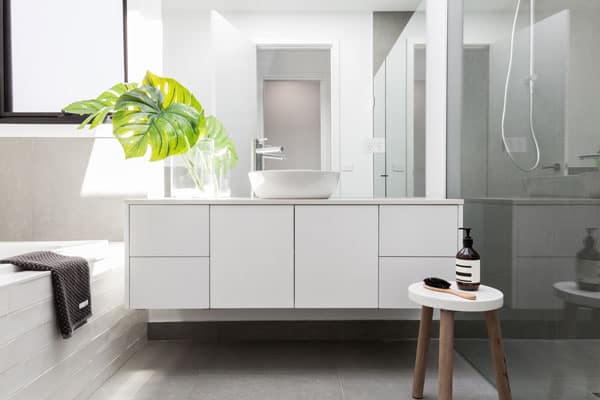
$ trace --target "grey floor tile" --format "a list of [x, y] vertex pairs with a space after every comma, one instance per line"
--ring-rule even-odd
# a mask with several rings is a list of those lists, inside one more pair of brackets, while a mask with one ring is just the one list
[[[555, 400], [590, 399], [599, 399], [592, 393], [600, 393], [600, 340], [569, 340], [560, 339], [552, 340], [510, 339], [505, 341], [505, 350], [514, 400], [547, 399]], [[487, 340], [459, 340], [456, 345], [457, 351], [488, 379], [493, 381], [494, 377]]]
[[301, 373], [287, 374], [253, 373], [214, 374], [206, 373], [199, 376], [191, 395], [191, 399], [198, 400], [310, 400], [316, 399], [329, 400], [343, 400], [341, 388], [337, 375], [333, 373], [311, 373], [305, 371]]
[[[413, 341], [388, 343], [359, 342], [355, 343], [300, 343], [280, 342], [228, 344], [193, 344], [186, 342], [151, 342], [133, 357], [93, 395], [92, 400], [268, 400], [272, 399], [283, 400], [363, 400], [410, 399], [415, 346]], [[470, 364], [457, 354], [455, 360], [455, 398], [485, 400], [495, 398], [495, 390]], [[434, 340], [429, 356], [429, 364], [426, 392], [429, 398], [437, 398], [437, 344]]]

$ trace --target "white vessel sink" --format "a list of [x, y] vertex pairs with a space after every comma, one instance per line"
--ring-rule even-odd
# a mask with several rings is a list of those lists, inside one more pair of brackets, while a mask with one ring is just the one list
[[525, 186], [530, 197], [551, 197], [574, 198], [600, 198], [600, 172], [587, 172], [578, 175], [558, 176], [546, 176], [530, 177], [524, 178]]
[[340, 175], [339, 172], [330, 171], [308, 170], [267, 170], [265, 171], [253, 171], [249, 173], [249, 178], [253, 191], [257, 197], [267, 199], [300, 199], [304, 198], [309, 199], [324, 199], [328, 198], [336, 191]]

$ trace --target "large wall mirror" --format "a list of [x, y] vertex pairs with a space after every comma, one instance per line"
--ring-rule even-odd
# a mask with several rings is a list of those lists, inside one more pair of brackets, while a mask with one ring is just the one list
[[2, 15], [2, 52], [0, 122], [66, 122], [70, 119], [60, 114], [63, 107], [76, 99], [93, 98], [117, 82], [126, 80], [125, 43], [124, 24], [126, 20], [126, 2], [122, 0], [0, 0]]
[[[232, 195], [248, 195], [250, 191], [247, 174], [251, 167], [251, 143], [254, 138], [267, 137], [270, 144], [285, 147], [286, 160], [266, 160], [266, 169], [334, 169], [342, 173], [338, 195], [348, 197], [423, 196], [425, 192], [424, 178], [425, 5], [415, 0], [334, 1], [257, 1], [129, 0], [128, 13], [130, 79], [140, 79], [149, 65], [158, 73], [174, 77], [192, 89], [209, 113], [215, 114], [227, 127], [236, 143], [241, 160], [232, 177]], [[154, 38], [151, 50], [147, 48], [147, 41], [134, 39], [132, 35]], [[154, 57], [161, 55], [162, 63]]]

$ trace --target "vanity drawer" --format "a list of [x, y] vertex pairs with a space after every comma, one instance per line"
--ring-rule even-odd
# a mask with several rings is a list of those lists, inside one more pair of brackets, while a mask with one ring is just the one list
[[173, 256], [190, 257], [209, 256], [209, 206], [199, 205], [131, 205], [129, 211], [129, 254], [133, 257]]
[[434, 258], [422, 257], [381, 257], [379, 260], [379, 308], [386, 309], [403, 309], [420, 308], [417, 304], [409, 300], [408, 295], [408, 288], [411, 284], [432, 276], [442, 278], [448, 280], [454, 280], [455, 264], [455, 257], [438, 257]]
[[132, 257], [129, 262], [130, 286], [130, 292], [129, 296], [130, 308], [137, 309], [209, 309], [209, 259], [205, 257]]
[[414, 205], [405, 205], [395, 206], [380, 206], [380, 221], [379, 256], [455, 256], [458, 247], [459, 207], [452, 205], [430, 205], [424, 206]]

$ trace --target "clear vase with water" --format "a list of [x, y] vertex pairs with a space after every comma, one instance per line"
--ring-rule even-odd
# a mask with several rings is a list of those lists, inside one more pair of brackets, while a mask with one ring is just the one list
[[215, 195], [218, 197], [231, 197], [231, 192], [230, 182], [231, 174], [231, 166], [233, 161], [233, 157], [229, 149], [223, 149], [215, 153], [214, 161], [215, 181]]
[[217, 192], [217, 180], [215, 172], [215, 156], [214, 141], [211, 139], [200, 139], [187, 153], [177, 157], [172, 157], [171, 170], [171, 195], [174, 197], [186, 197], [201, 198], [214, 197]]

